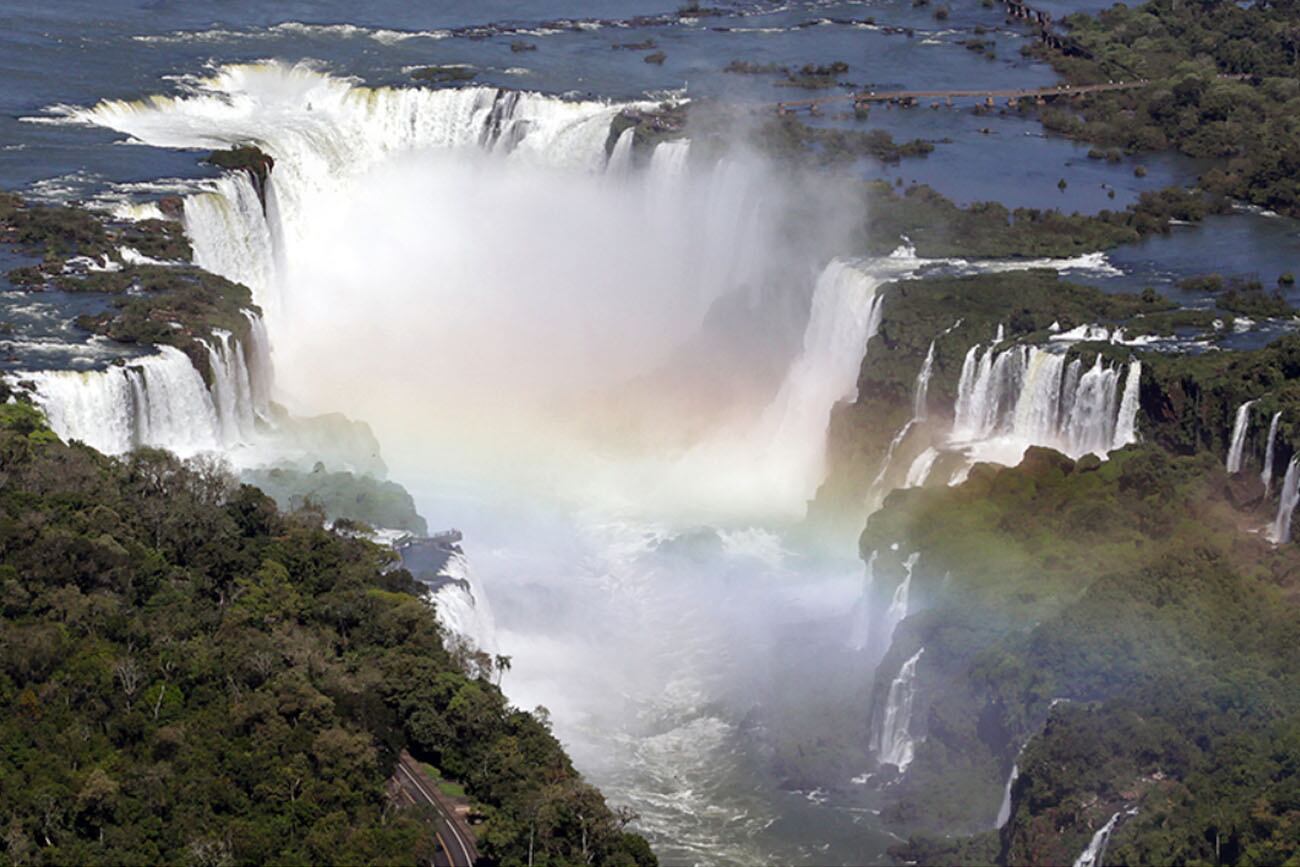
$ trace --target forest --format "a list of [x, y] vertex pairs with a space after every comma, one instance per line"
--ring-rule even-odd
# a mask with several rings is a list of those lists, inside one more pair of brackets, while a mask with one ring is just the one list
[[432, 863], [432, 836], [419, 815], [394, 810], [383, 788], [403, 747], [463, 785], [476, 805], [480, 850], [486, 863], [653, 865], [657, 861], [642, 838], [623, 830], [631, 815], [610, 810], [597, 790], [583, 781], [548, 728], [545, 713], [511, 708], [496, 685], [493, 661], [464, 649], [444, 634], [422, 586], [397, 564], [393, 550], [323, 527], [318, 510], [285, 514], [259, 489], [237, 483], [223, 464], [213, 459], [181, 460], [166, 452], [143, 448], [120, 460], [57, 439], [34, 408], [19, 401], [0, 408], [0, 701], [0, 864]]

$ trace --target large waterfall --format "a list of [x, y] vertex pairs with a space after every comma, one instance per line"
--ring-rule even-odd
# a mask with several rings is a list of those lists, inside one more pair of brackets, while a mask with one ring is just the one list
[[881, 717], [874, 748], [879, 761], [884, 764], [893, 764], [902, 772], [911, 763], [914, 752], [915, 740], [910, 731], [916, 687], [916, 668], [925, 649], [921, 648], [910, 658], [903, 663], [897, 676], [891, 682], [884, 711]]
[[[185, 220], [199, 266], [249, 286], [274, 325], [292, 302], [282, 296], [286, 269], [307, 236], [310, 217], [349, 181], [394, 154], [473, 148], [524, 161], [596, 171], [605, 167], [610, 120], [623, 106], [579, 101], [485, 87], [447, 88], [370, 88], [324, 74], [306, 64], [264, 63], [226, 66], [196, 85], [190, 95], [134, 101], [105, 101], [88, 110], [72, 110], [73, 118], [126, 133], [136, 139], [162, 147], [221, 148], [254, 142], [277, 161], [265, 189], [265, 207], [247, 174], [237, 171], [214, 182], [208, 193], [191, 196], [186, 203]], [[616, 167], [625, 165], [630, 138], [619, 152]], [[680, 163], [685, 145], [673, 146], [674, 159]]]
[[1240, 405], [1237, 410], [1231, 435], [1230, 444], [1225, 463], [1227, 472], [1233, 474], [1240, 472], [1242, 467], [1244, 445], [1249, 423], [1249, 411], [1255, 400], [1249, 400]]
[[1124, 365], [1106, 362], [1100, 354], [1086, 370], [1082, 359], [1067, 360], [1067, 354], [1033, 346], [1014, 346], [999, 352], [995, 344], [982, 352], [977, 344], [967, 352], [960, 376], [953, 431], [954, 441], [975, 442], [1004, 438], [1018, 444], [1050, 446], [1076, 458], [1089, 453], [1102, 454], [1136, 440], [1136, 420], [1142, 363], [1133, 360], [1127, 367], [1127, 374], [1122, 376]]
[[790, 501], [800, 503], [812, 495], [825, 476], [825, 433], [830, 410], [837, 401], [854, 399], [865, 348], [880, 326], [881, 306], [877, 290], [884, 280], [853, 264], [839, 260], [831, 262], [817, 279], [801, 353], [792, 364], [774, 400], [769, 404], [756, 430], [761, 449], [767, 454], [766, 468], [782, 468], [787, 477], [778, 481]]

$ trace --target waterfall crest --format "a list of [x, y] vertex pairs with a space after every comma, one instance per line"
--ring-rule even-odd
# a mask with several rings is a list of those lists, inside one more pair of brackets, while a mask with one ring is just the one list
[[1249, 423], [1249, 411], [1255, 400], [1245, 402], [1239, 406], [1236, 412], [1231, 436], [1230, 445], [1225, 464], [1228, 474], [1235, 474], [1241, 472], [1245, 439]]

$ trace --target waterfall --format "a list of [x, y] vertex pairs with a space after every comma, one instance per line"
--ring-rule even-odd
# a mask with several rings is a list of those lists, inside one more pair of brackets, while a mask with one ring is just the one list
[[1261, 477], [1265, 490], [1265, 497], [1270, 493], [1272, 480], [1276, 438], [1279, 424], [1282, 413], [1278, 411], [1273, 416], [1270, 423], [1267, 440], [1266, 451]]
[[927, 416], [927, 401], [928, 387], [932, 374], [935, 350], [935, 342], [931, 340], [927, 353], [917, 377], [914, 395], [913, 419], [918, 421], [925, 420]]
[[816, 283], [802, 351], [791, 366], [774, 400], [766, 408], [757, 430], [770, 465], [788, 468], [789, 478], [780, 486], [801, 503], [813, 494], [825, 476], [826, 427], [830, 412], [836, 401], [855, 399], [858, 376], [868, 343], [880, 327], [881, 307], [877, 289], [883, 280], [841, 260], [834, 260], [822, 271]]
[[211, 390], [221, 430], [221, 443], [228, 444], [251, 441], [254, 431], [254, 403], [252, 386], [243, 346], [230, 332], [219, 329], [213, 329], [213, 343], [203, 342], [207, 348], [212, 375]]
[[890, 686], [875, 748], [877, 759], [883, 764], [894, 764], [902, 773], [912, 761], [915, 743], [910, 731], [916, 688], [916, 668], [925, 648], [921, 648], [903, 664]]
[[615, 176], [625, 174], [631, 170], [632, 151], [635, 135], [635, 127], [628, 127], [619, 135], [611, 152], [606, 167], [606, 173]]
[[[1119, 819], [1126, 814], [1122, 811], [1114, 814], [1093, 836], [1087, 847], [1073, 863], [1073, 867], [1100, 867], [1108, 844]], [[1129, 810], [1127, 815], [1134, 815], [1137, 810]]]
[[849, 646], [855, 650], [863, 650], [867, 648], [870, 637], [871, 610], [873, 602], [875, 579], [875, 565], [878, 555], [878, 551], [873, 550], [866, 563], [862, 596], [854, 606], [850, 631]]
[[952, 437], [959, 442], [980, 442], [1002, 437], [1025, 446], [1040, 445], [1055, 448], [1075, 458], [1089, 453], [1104, 454], [1136, 440], [1136, 416], [1139, 405], [1141, 363], [1135, 360], [1128, 365], [1122, 396], [1119, 389], [1121, 365], [1109, 365], [1100, 354], [1086, 371], [1078, 358], [1066, 363], [1066, 355], [1033, 346], [1014, 346], [999, 352], [995, 343], [982, 353], [978, 345], [969, 350], [964, 360], [958, 388]]
[[911, 488], [924, 486], [939, 455], [938, 451], [932, 447], [928, 447], [914, 460], [908, 471], [905, 482], [905, 487]]
[[464, 638], [477, 649], [489, 653], [495, 653], [497, 649], [494, 619], [486, 596], [481, 585], [477, 581], [464, 554], [458, 551], [451, 553], [440, 575], [449, 580], [435, 588], [433, 596], [437, 616], [441, 624], [449, 631]]
[[1018, 761], [1013, 765], [1005, 786], [1003, 797], [996, 820], [995, 829], [1002, 829], [1010, 819], [1012, 804], [1012, 792], [1014, 784], [1018, 778]]
[[1281, 490], [1277, 514], [1271, 529], [1270, 538], [1276, 544], [1285, 544], [1291, 541], [1291, 527], [1293, 514], [1300, 497], [1300, 454], [1291, 459], [1288, 465]]
[[160, 346], [156, 355], [148, 356], [100, 371], [39, 371], [13, 374], [13, 380], [28, 380], [35, 384], [33, 399], [45, 413], [54, 431], [64, 440], [77, 439], [107, 454], [121, 454], [140, 446], [164, 447], [184, 456], [219, 447], [224, 437], [213, 398], [187, 356], [175, 347]]
[[1244, 446], [1249, 420], [1249, 409], [1256, 402], [1250, 399], [1239, 406], [1236, 412], [1231, 437], [1229, 450], [1226, 459], [1226, 469], [1229, 474], [1235, 474], [1241, 472]]
[[[249, 287], [273, 324], [286, 315], [290, 300], [282, 297], [281, 263], [292, 260], [285, 250], [302, 242], [303, 227], [331, 193], [392, 154], [434, 149], [476, 148], [513, 160], [595, 172], [604, 170], [610, 121], [625, 106], [478, 87], [433, 89], [369, 87], [315, 70], [308, 64], [260, 63], [226, 65], [179, 96], [156, 96], [136, 101], [106, 100], [89, 109], [68, 109], [71, 118], [121, 132], [149, 145], [176, 148], [222, 148], [254, 142], [277, 162], [266, 186], [265, 209], [247, 172], [233, 171], [210, 183], [207, 191], [186, 198], [184, 222], [199, 266]], [[662, 143], [653, 156], [667, 170], [681, 170], [685, 161], [686, 142]]]
[[[255, 303], [267, 310], [277, 312], [275, 285], [275, 256], [271, 229], [251, 177], [245, 171], [230, 172], [213, 182], [210, 190], [186, 197], [183, 214], [183, 224], [192, 246], [194, 264], [203, 269], [249, 287]], [[269, 190], [274, 182], [268, 182]]]
[[891, 641], [894, 632], [899, 623], [908, 616], [910, 601], [910, 586], [915, 565], [920, 556], [919, 552], [914, 552], [904, 561], [905, 577], [896, 588], [886, 615], [886, 628], [887, 638]]
[[1140, 361], [1134, 360], [1129, 366], [1117, 420], [1113, 448], [1118, 448], [1138, 441], [1136, 422], [1140, 401], [1140, 383], [1142, 366]]
[[[928, 386], [932, 375], [935, 347], [933, 339], [917, 376], [914, 388], [913, 415], [891, 440], [876, 476], [869, 487], [868, 512], [874, 512], [879, 508], [888, 492], [884, 487], [887, 475], [892, 466], [896, 451], [916, 424], [925, 420], [928, 414], [927, 405]], [[909, 468], [909, 479], [912, 474]]]
[[265, 324], [261, 317], [250, 310], [242, 310], [242, 314], [249, 323], [249, 341], [244, 353], [249, 376], [253, 412], [265, 421], [270, 419], [269, 411], [274, 378], [274, 370], [271, 355], [271, 347]]

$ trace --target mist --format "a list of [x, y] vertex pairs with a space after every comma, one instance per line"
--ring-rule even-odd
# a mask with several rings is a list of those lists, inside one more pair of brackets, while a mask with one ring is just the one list
[[[832, 260], [859, 217], [851, 189], [777, 170], [738, 138], [699, 152], [685, 139], [607, 157], [609, 122], [620, 107], [518, 94], [502, 116], [501, 98], [486, 89], [370, 91], [302, 67], [228, 67], [183, 98], [101, 104], [87, 118], [158, 144], [208, 146], [232, 129], [276, 158], [263, 213], [245, 176], [227, 176], [186, 204], [186, 227], [204, 266], [249, 283], [265, 313], [277, 372], [275, 398], [296, 414], [343, 412], [373, 427], [392, 477], [411, 490], [430, 525], [462, 528], [471, 583], [493, 612], [491, 644], [516, 660], [503, 688], [522, 707], [544, 705], [579, 765], [618, 802], [631, 803], [671, 856], [749, 860], [778, 810], [761, 753], [782, 724], [806, 728], [822, 702], [844, 709], [840, 736], [866, 741], [855, 695], [830, 687], [836, 671], [856, 678], [846, 615], [862, 590], [862, 567], [850, 538], [831, 550], [806, 548], [791, 536], [823, 476], [826, 426], [833, 403], [852, 395], [873, 315], [875, 290], [892, 271]], [[825, 640], [791, 642], [812, 628]]]

